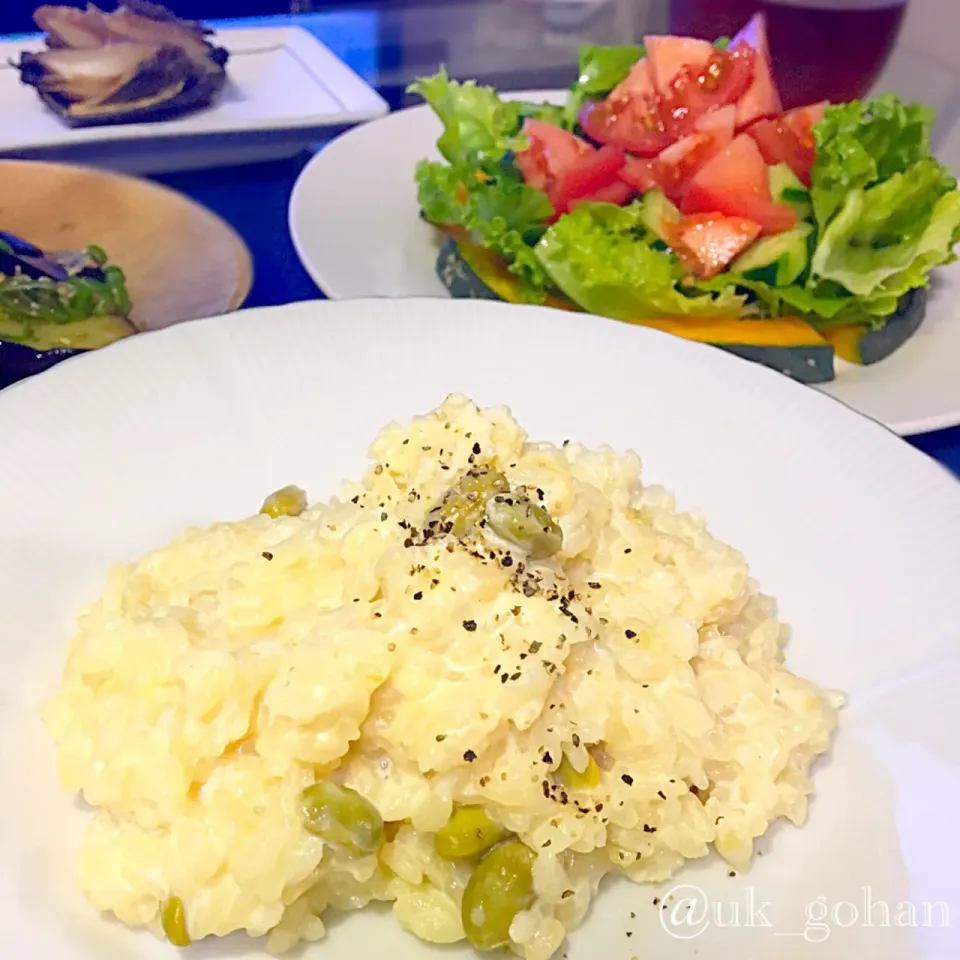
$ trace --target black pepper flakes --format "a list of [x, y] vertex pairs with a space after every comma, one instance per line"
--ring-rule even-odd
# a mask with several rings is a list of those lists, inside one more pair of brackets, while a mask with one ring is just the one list
[[501, 561], [502, 566], [508, 568], [512, 566], [514, 562], [513, 558], [509, 555], [505, 555]]
[[442, 742], [446, 739], [446, 735], [444, 734], [438, 734], [435, 738], [438, 743]]
[[270, 551], [264, 551], [261, 555], [263, 559], [269, 561], [273, 560], [274, 556]]
[[542, 762], [548, 764], [552, 764], [553, 760], [551, 754], [547, 751], [543, 753]]
[[387, 521], [388, 517], [388, 513], [384, 511], [384, 512], [381, 513], [380, 518], [381, 522], [383, 522]]
[[657, 832], [657, 828], [649, 825], [644, 823], [643, 828], [643, 833], [654, 834]]
[[472, 620], [464, 620], [462, 624], [463, 628], [468, 632], [472, 632], [476, 631], [477, 625], [475, 621], [471, 619]]
[[502, 684], [506, 684], [508, 682], [509, 678], [508, 674], [505, 672], [501, 674], [501, 682]]
[[573, 733], [572, 738], [572, 743], [575, 748], [579, 748], [581, 744], [580, 736], [576, 733]]
[[665, 794], [662, 790], [658, 790], [657, 793], [660, 798], [664, 800], [668, 799], [667, 798]]
[[472, 750], [467, 750], [463, 755], [463, 760], [469, 763], [474, 762], [477, 758], [476, 753]]
[[628, 774], [624, 774], [620, 777], [622, 781], [629, 786], [632, 786], [634, 782], [632, 777]]
[[632, 552], [632, 548], [628, 548], [630, 547], [626, 548], [625, 547], [624, 554], [629, 554]]
[[423, 595], [422, 591], [417, 591], [413, 596], [414, 601], [418, 601], [422, 599]]
[[475, 442], [472, 447], [472, 451], [474, 455], [479, 455], [481, 452], [481, 447], [479, 443]]
[[601, 588], [601, 583], [594, 581], [590, 581], [592, 582], [588, 582], [588, 586], [592, 589], [596, 590]]
[[628, 628], [625, 632], [625, 636], [629, 639], [633, 639], [637, 636], [636, 632]]

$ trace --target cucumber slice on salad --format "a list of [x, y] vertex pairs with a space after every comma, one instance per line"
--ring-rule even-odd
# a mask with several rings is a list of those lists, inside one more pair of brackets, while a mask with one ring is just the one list
[[652, 189], [644, 193], [642, 200], [641, 219], [645, 227], [655, 236], [665, 243], [670, 233], [669, 227], [681, 219], [681, 211], [659, 190]]
[[752, 280], [760, 281], [775, 287], [788, 286], [796, 281], [807, 269], [810, 257], [809, 240], [814, 227], [807, 223], [799, 223], [788, 231], [758, 240], [731, 264], [730, 270]]
[[773, 201], [786, 204], [792, 208], [801, 222], [812, 217], [813, 209], [809, 192], [787, 163], [780, 163], [768, 168], [768, 177]]

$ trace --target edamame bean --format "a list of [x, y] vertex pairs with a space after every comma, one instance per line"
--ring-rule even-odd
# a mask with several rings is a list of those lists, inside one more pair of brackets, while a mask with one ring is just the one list
[[448, 823], [435, 834], [435, 849], [440, 856], [446, 859], [458, 859], [472, 857], [488, 850], [506, 836], [506, 832], [492, 820], [482, 807], [472, 806], [462, 806], [455, 809]]
[[486, 508], [486, 520], [493, 532], [503, 539], [520, 547], [533, 559], [544, 559], [558, 552], [562, 546], [562, 531], [545, 509], [525, 496], [515, 494], [499, 494], [487, 501]]
[[463, 538], [484, 518], [488, 500], [498, 493], [505, 493], [509, 491], [509, 484], [501, 472], [486, 467], [473, 467], [460, 478], [456, 487], [448, 492], [440, 503], [431, 510], [427, 521], [435, 519], [442, 524], [451, 524], [450, 532], [454, 537]]
[[462, 922], [468, 941], [479, 950], [491, 950], [510, 945], [510, 925], [518, 913], [530, 907], [534, 900], [532, 869], [534, 853], [518, 840], [512, 840], [493, 848], [476, 867], [465, 889], [462, 904]]
[[329, 781], [321, 781], [305, 789], [301, 794], [303, 822], [305, 829], [331, 843], [342, 847], [357, 856], [369, 855], [377, 851], [381, 842], [383, 830], [383, 821], [375, 806], [354, 790]]
[[586, 768], [581, 772], [576, 770], [565, 754], [557, 770], [557, 774], [567, 786], [573, 789], [585, 789], [598, 786], [601, 781], [601, 771], [594, 758], [590, 756]]
[[184, 906], [183, 902], [179, 897], [173, 896], [164, 901], [161, 911], [161, 923], [163, 931], [170, 943], [178, 947], [187, 947], [192, 943], [187, 931]]
[[269, 495], [262, 504], [259, 512], [274, 518], [285, 516], [297, 516], [304, 512], [307, 506], [307, 495], [301, 488], [291, 485], [282, 488]]

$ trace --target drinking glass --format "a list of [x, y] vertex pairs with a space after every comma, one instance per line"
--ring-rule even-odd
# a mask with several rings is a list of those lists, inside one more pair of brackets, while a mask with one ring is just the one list
[[841, 102], [862, 98], [873, 86], [884, 67], [896, 42], [909, 0], [670, 0], [670, 33], [711, 39], [734, 34], [757, 12], [765, 12], [777, 84], [787, 108], [823, 101]]

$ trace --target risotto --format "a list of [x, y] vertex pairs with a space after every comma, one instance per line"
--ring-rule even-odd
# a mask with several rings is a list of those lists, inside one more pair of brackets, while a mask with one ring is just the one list
[[678, 511], [666, 490], [641, 484], [639, 458], [572, 444], [532, 443], [506, 409], [483, 410], [455, 395], [431, 414], [382, 430], [361, 483], [346, 482], [337, 498], [311, 507], [296, 487], [277, 492], [251, 518], [188, 531], [164, 548], [111, 572], [101, 598], [81, 615], [61, 687], [44, 709], [64, 785], [97, 809], [80, 854], [79, 881], [92, 906], [181, 945], [243, 929], [277, 953], [324, 936], [324, 913], [387, 900], [404, 929], [433, 944], [467, 941], [478, 949], [508, 947], [527, 960], [547, 960], [583, 918], [603, 876], [614, 870], [637, 882], [659, 882], [714, 849], [736, 868], [749, 864], [756, 839], [779, 817], [800, 825], [807, 815], [811, 762], [829, 747], [839, 701], [783, 666], [786, 630], [737, 551], [713, 538], [700, 518]]

